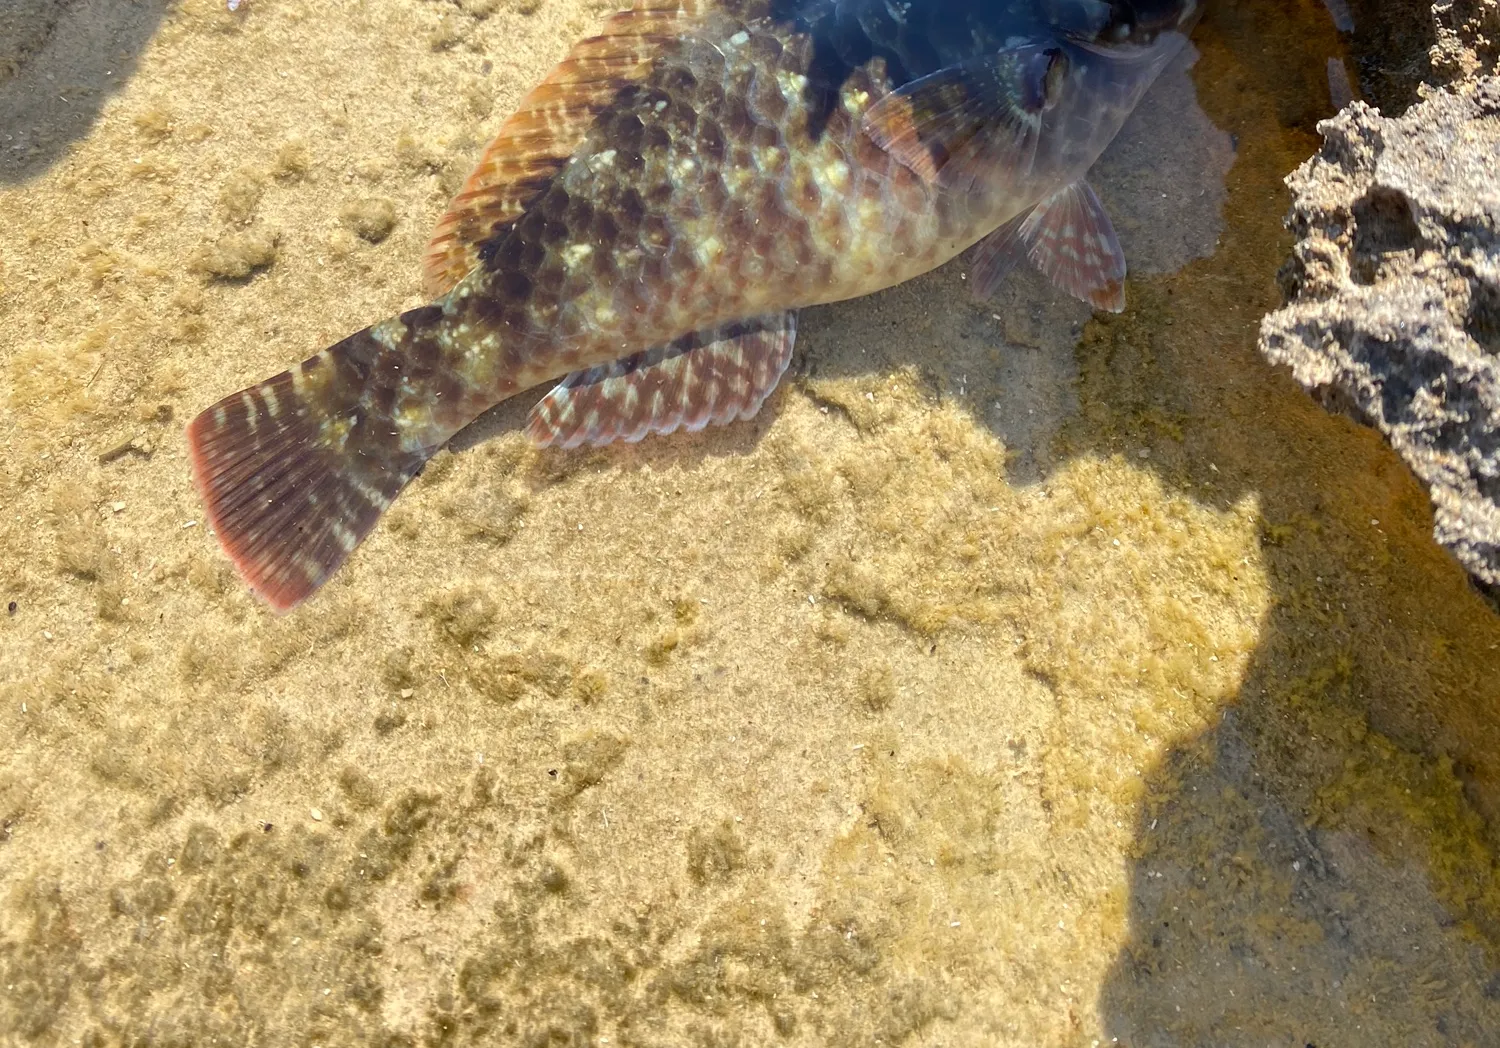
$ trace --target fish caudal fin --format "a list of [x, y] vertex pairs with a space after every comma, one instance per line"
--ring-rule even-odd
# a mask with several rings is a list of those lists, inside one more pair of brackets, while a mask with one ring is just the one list
[[234, 394], [196, 416], [187, 431], [193, 475], [215, 535], [244, 580], [279, 612], [289, 610], [317, 590], [355, 549], [398, 493], [419, 471], [431, 452], [404, 452], [388, 418], [374, 419], [361, 394], [368, 365], [368, 332], [361, 332], [291, 371]]

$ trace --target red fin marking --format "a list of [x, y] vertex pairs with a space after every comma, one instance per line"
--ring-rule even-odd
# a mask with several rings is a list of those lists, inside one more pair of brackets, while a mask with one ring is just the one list
[[1098, 309], [1118, 313], [1125, 307], [1124, 283], [1128, 267], [1117, 237], [1101, 202], [1087, 182], [1080, 181], [1063, 188], [1030, 211], [1009, 221], [976, 246], [973, 258], [974, 294], [984, 299], [994, 294], [1012, 267], [1023, 255], [1058, 287]]
[[1035, 211], [1026, 225], [1035, 224], [1034, 230], [1027, 230], [1031, 248], [1029, 256], [1038, 269], [1064, 290], [1101, 310], [1120, 313], [1125, 307], [1124, 286], [1126, 263], [1116, 235], [1102, 204], [1086, 182], [1079, 181], [1059, 191]]
[[401, 451], [388, 423], [373, 427], [357, 401], [334, 409], [302, 395], [290, 371], [228, 397], [196, 416], [187, 431], [193, 475], [211, 526], [229, 558], [248, 584], [278, 611], [290, 610], [322, 585], [369, 532], [386, 507], [417, 472], [427, 456]]
[[532, 409], [526, 432], [537, 445], [570, 448], [583, 444], [604, 445], [614, 441], [637, 442], [650, 433], [667, 434], [679, 429], [698, 431], [710, 424], [723, 424], [753, 417], [787, 368], [795, 341], [795, 312], [744, 321], [688, 336], [613, 363], [569, 375]]

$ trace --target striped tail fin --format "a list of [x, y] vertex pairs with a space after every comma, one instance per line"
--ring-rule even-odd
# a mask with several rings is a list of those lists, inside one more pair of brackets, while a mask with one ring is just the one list
[[278, 611], [290, 610], [317, 590], [346, 559], [436, 448], [413, 453], [404, 448], [369, 379], [383, 351], [366, 329], [305, 362], [299, 367], [227, 397], [194, 418], [187, 431], [194, 480], [217, 538], [246, 583]]

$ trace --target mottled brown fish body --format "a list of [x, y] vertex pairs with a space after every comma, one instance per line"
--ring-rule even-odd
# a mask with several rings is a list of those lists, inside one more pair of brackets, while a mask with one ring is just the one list
[[[1123, 286], [1123, 262], [1093, 192], [1074, 187], [1045, 205], [1037, 203], [1085, 172], [1161, 65], [1161, 54], [1109, 64], [1096, 46], [1012, 44], [1004, 18], [1036, 21], [1037, 11], [1112, 18], [1113, 7], [1083, 0], [974, 0], [1002, 28], [979, 57], [900, 87], [878, 50], [828, 76], [826, 46], [800, 14], [772, 17], [771, 0], [641, 0], [558, 66], [507, 122], [439, 227], [427, 259], [427, 282], [437, 301], [351, 336], [290, 372], [220, 401], [188, 427], [194, 472], [217, 535], [250, 585], [280, 610], [298, 603], [327, 580], [431, 454], [482, 411], [523, 389], [568, 375], [533, 411], [528, 432], [544, 443], [604, 442], [749, 417], [774, 386], [790, 356], [797, 309], [875, 292], [931, 270], [1008, 222], [985, 282], [1003, 276], [1013, 242], [1029, 244], [1033, 260], [1076, 294], [1112, 309]], [[877, 31], [898, 11], [864, 0], [805, 0], [827, 15], [864, 17]], [[925, 0], [968, 17], [960, 0]], [[1120, 33], [1134, 28], [1102, 22], [1089, 31]], [[926, 32], [948, 33], [930, 9]]]
[[807, 39], [773, 27], [752, 28], [720, 14], [661, 58], [655, 74], [598, 126], [560, 175], [480, 265], [437, 305], [376, 327], [372, 336], [398, 354], [432, 363], [435, 381], [456, 383], [435, 413], [423, 384], [403, 381], [393, 416], [409, 450], [438, 445], [494, 402], [540, 382], [728, 321], [864, 295], [924, 273], [952, 257], [1015, 212], [1023, 202], [941, 193], [871, 142], [859, 129], [863, 111], [884, 93], [881, 62], [850, 79], [815, 137], [805, 92], [811, 48]]

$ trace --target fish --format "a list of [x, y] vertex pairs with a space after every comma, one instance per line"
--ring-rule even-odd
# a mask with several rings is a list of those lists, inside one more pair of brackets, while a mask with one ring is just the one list
[[971, 248], [974, 292], [990, 297], [1017, 264], [1029, 262], [1067, 292], [1104, 311], [1123, 309], [1126, 266], [1116, 233], [1085, 175], [1183, 43], [1199, 14], [1199, 0], [638, 0], [574, 47], [504, 122], [435, 229], [421, 264], [427, 304], [358, 331], [276, 376], [224, 398], [194, 417], [186, 433], [193, 478], [215, 537], [246, 584], [279, 613], [295, 607], [324, 586], [435, 452], [486, 409], [531, 387], [558, 382], [530, 411], [525, 430], [538, 446], [602, 445], [753, 418], [792, 359], [798, 310], [874, 293], [932, 270]]

